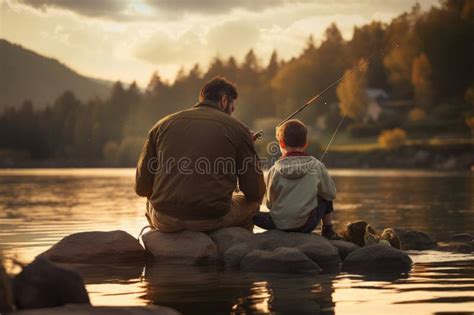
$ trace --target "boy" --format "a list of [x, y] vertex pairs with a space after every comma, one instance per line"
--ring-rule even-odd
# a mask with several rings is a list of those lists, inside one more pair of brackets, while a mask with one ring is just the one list
[[335, 185], [326, 168], [322, 162], [304, 152], [307, 145], [307, 128], [301, 121], [293, 119], [288, 121], [278, 128], [276, 132], [276, 137], [279, 143], [282, 156], [269, 171], [267, 177], [267, 187], [266, 194], [267, 206], [271, 212], [258, 212], [254, 217], [254, 224], [265, 229], [276, 229], [295, 232], [310, 233], [315, 229], [322, 218], [323, 223], [322, 236], [331, 239], [340, 239], [339, 235], [332, 230], [331, 215], [333, 208], [332, 200], [336, 198], [336, 190]]

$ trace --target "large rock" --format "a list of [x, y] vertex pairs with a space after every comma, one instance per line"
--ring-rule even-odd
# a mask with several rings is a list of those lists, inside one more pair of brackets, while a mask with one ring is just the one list
[[155, 259], [160, 260], [174, 261], [182, 263], [195, 264], [214, 262], [218, 260], [218, 254], [216, 245], [209, 236], [201, 232], [185, 231], [174, 233], [165, 233], [158, 231], [152, 231], [143, 235], [142, 239], [146, 249]]
[[437, 243], [428, 235], [426, 233], [414, 230], [409, 230], [405, 229], [395, 228], [394, 230], [398, 235], [401, 242], [401, 249], [406, 250], [421, 250], [432, 249], [436, 247]]
[[270, 251], [254, 249], [245, 255], [240, 264], [240, 268], [244, 271], [261, 272], [299, 273], [320, 273], [322, 269], [298, 249], [281, 247], [273, 251]]
[[230, 227], [228, 228], [224, 228], [211, 233], [210, 236], [217, 246], [219, 255], [221, 258], [227, 250], [234, 245], [251, 241], [254, 236], [254, 234], [247, 230], [243, 228], [237, 227]]
[[285, 232], [277, 230], [271, 230], [257, 235], [253, 241], [253, 245], [255, 249], [268, 250], [272, 251], [280, 247], [286, 247], [298, 249], [324, 270], [334, 270], [336, 266], [338, 269], [341, 261], [338, 250], [324, 237], [314, 234], [308, 234], [292, 232]]
[[236, 244], [227, 250], [225, 252], [223, 258], [225, 265], [226, 268], [233, 269], [238, 269], [240, 268], [240, 264], [245, 255], [252, 250], [252, 248], [249, 244], [245, 243], [240, 243], [242, 244]]
[[369, 245], [361, 248], [351, 253], [344, 261], [342, 265], [342, 270], [346, 272], [360, 274], [398, 274], [405, 273], [411, 270], [412, 261], [406, 253], [402, 251], [386, 245]]
[[474, 241], [474, 236], [471, 235], [467, 233], [460, 233], [451, 236], [451, 240], [455, 242], [465, 243], [469, 243], [473, 241]]
[[255, 235], [249, 242], [237, 244], [226, 250], [223, 258], [227, 267], [234, 268], [240, 266], [242, 260], [246, 254], [255, 249], [271, 252], [281, 247], [294, 248], [299, 250], [321, 268], [325, 271], [335, 271], [339, 269], [341, 260], [337, 248], [332, 245], [327, 239], [318, 235], [279, 231], [280, 230], [271, 230]]
[[153, 305], [147, 306], [125, 307], [107, 306], [95, 307], [88, 305], [67, 305], [61, 307], [37, 309], [31, 310], [26, 310], [12, 313], [16, 315], [60, 315], [64, 314], [81, 315], [89, 315], [91, 314], [104, 315], [174, 315], [181, 314], [176, 311], [168, 307]]
[[26, 309], [52, 307], [61, 306], [67, 304], [89, 304], [89, 298], [82, 279], [79, 274], [73, 271], [62, 268], [52, 263], [43, 257], [39, 257], [23, 269], [21, 273], [14, 277], [12, 284], [15, 299], [15, 303], [18, 309]]
[[342, 240], [330, 240], [331, 244], [337, 248], [341, 259], [342, 261], [346, 259], [346, 257], [354, 251], [362, 247], [354, 243]]
[[145, 252], [139, 241], [129, 234], [123, 231], [118, 230], [107, 232], [84, 232], [72, 234], [65, 237], [51, 248], [40, 255], [55, 262], [70, 263], [110, 263], [133, 262], [144, 262], [145, 258]]
[[11, 286], [11, 280], [9, 276], [7, 274], [4, 268], [2, 258], [0, 255], [0, 314], [3, 312], [8, 312], [12, 310], [13, 308], [13, 296]]
[[470, 244], [466, 243], [456, 242], [454, 243], [446, 244], [438, 246], [437, 250], [450, 252], [461, 253], [470, 253], [474, 252], [474, 246]]

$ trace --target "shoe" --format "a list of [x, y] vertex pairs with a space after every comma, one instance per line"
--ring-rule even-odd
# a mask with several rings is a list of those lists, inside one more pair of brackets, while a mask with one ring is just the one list
[[377, 234], [375, 230], [369, 225], [367, 225], [366, 228], [364, 236], [364, 240], [365, 246], [379, 244], [380, 238]]
[[340, 240], [343, 238], [333, 230], [332, 225], [323, 225], [321, 235], [329, 240]]
[[382, 240], [386, 241], [393, 247], [399, 249], [401, 248], [401, 242], [399, 237], [397, 233], [391, 228], [388, 228], [384, 229], [380, 238]]
[[368, 224], [367, 222], [360, 220], [359, 221], [355, 221], [347, 224], [346, 229], [343, 233], [344, 237], [345, 240], [351, 242], [360, 246], [364, 246], [365, 244], [364, 235], [365, 237], [366, 228]]

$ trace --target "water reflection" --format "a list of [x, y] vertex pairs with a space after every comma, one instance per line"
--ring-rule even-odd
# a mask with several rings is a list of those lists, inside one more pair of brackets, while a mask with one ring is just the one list
[[402, 227], [422, 230], [435, 236], [440, 240], [447, 240], [451, 234], [462, 232], [474, 233], [474, 210], [473, 177], [460, 177], [456, 176], [448, 177], [434, 176], [430, 177], [426, 176], [414, 177], [377, 176], [351, 177], [345, 176], [335, 177], [336, 184], [339, 191], [336, 204], [336, 217], [341, 228], [347, 222], [353, 221], [361, 218], [369, 222], [377, 229], [381, 230], [386, 227]]
[[[391, 278], [369, 278], [345, 274], [333, 275], [259, 275], [250, 273], [226, 272], [217, 267], [196, 267], [188, 268], [159, 264], [144, 266], [73, 266], [84, 276], [92, 302], [96, 305], [141, 305], [153, 303], [172, 306], [186, 314], [232, 313], [236, 314], [251, 313], [357, 313], [378, 314], [381, 309], [386, 313], [408, 313], [465, 312], [474, 309], [474, 256], [430, 251], [411, 251], [410, 255], [415, 264], [411, 273], [403, 277]], [[27, 263], [69, 233], [94, 230], [124, 230], [135, 236], [146, 223], [143, 200], [132, 192], [134, 169], [106, 170], [0, 170], [0, 251]], [[339, 193], [336, 202], [336, 227], [340, 229], [349, 221], [364, 219], [380, 230], [388, 226], [398, 226], [426, 231], [441, 240], [446, 239], [452, 234], [461, 232], [474, 233], [474, 175], [469, 173], [447, 173], [408, 171], [360, 171], [344, 170], [333, 172]]]
[[145, 270], [146, 292], [144, 298], [158, 304], [172, 307], [186, 314], [198, 314], [222, 313], [245, 314], [274, 312], [295, 314], [300, 313], [318, 313], [324, 310], [327, 315], [333, 313], [334, 305], [332, 298], [333, 289], [331, 282], [333, 276], [327, 275], [306, 276], [283, 274], [258, 274], [233, 271], [227, 271], [214, 267], [203, 267], [159, 264], [147, 265]]

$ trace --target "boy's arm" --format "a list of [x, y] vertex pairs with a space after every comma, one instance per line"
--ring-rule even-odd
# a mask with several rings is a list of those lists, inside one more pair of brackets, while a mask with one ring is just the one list
[[334, 200], [336, 197], [336, 189], [335, 184], [333, 180], [329, 174], [327, 168], [321, 162], [320, 167], [320, 182], [318, 186], [318, 195], [327, 200]]
[[153, 133], [153, 128], [149, 133], [141, 152], [139, 160], [137, 166], [136, 170], [135, 185], [134, 187], [136, 192], [139, 196], [150, 198], [153, 192], [154, 172], [150, 169], [151, 165], [151, 159], [156, 157], [156, 151]]

